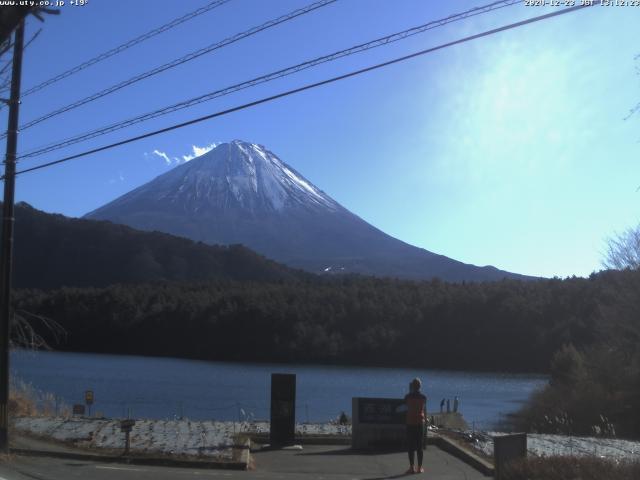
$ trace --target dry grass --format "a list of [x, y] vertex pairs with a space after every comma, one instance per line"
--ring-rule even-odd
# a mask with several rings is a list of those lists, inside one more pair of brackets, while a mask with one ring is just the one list
[[6, 464], [11, 462], [15, 459], [15, 455], [11, 454], [0, 454], [0, 464]]
[[67, 405], [56, 399], [54, 395], [50, 393], [41, 391], [37, 389], [32, 385], [20, 380], [12, 379], [10, 387], [9, 402], [9, 412], [10, 416], [53, 416], [57, 415], [66, 416], [70, 416], [70, 409]]
[[20, 416], [37, 416], [37, 411], [34, 400], [22, 392], [15, 392], [11, 391], [9, 395], [9, 404], [8, 402], [9, 413], [11, 417]]
[[508, 480], [640, 480], [640, 462], [618, 461], [593, 457], [566, 457], [554, 456], [552, 457], [528, 457], [522, 460], [512, 462], [505, 467], [503, 479]]

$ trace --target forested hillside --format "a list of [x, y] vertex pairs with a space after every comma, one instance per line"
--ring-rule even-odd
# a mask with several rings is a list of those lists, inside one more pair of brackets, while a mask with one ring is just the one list
[[[16, 294], [17, 308], [46, 316], [62, 323], [69, 335], [58, 347], [67, 350], [174, 356], [215, 360], [265, 361], [391, 365], [513, 371], [548, 371], [553, 354], [567, 343], [580, 348], [616, 340], [621, 327], [617, 326], [619, 309], [635, 308], [640, 291], [639, 272], [606, 272], [587, 279], [548, 280], [535, 282], [505, 281], [490, 283], [449, 284], [438, 281], [416, 282], [356, 277], [337, 277], [285, 282], [217, 282], [197, 284], [164, 283], [85, 289], [66, 288], [48, 292], [21, 291]], [[637, 327], [629, 321], [629, 328]]]
[[221, 279], [270, 281], [288, 280], [311, 275], [294, 270], [269, 260], [242, 246], [212, 246], [158, 232], [141, 232], [131, 228], [102, 221], [74, 219], [37, 210], [24, 203], [16, 204], [14, 285], [18, 288], [57, 288], [63, 286], [96, 287], [119, 283], [137, 283], [163, 280], [174, 281], [195, 281]]

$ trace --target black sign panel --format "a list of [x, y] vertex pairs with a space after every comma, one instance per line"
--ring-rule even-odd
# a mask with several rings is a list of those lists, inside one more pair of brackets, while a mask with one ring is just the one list
[[135, 424], [137, 422], [133, 419], [123, 419], [125, 420], [121, 420], [120, 425], [121, 431], [124, 432], [130, 432]]
[[73, 407], [73, 415], [85, 415], [85, 405], [79, 404], [74, 404]]
[[277, 374], [273, 373], [271, 377], [271, 410], [270, 441], [272, 445], [293, 445], [295, 437], [295, 408], [296, 386], [296, 374]]
[[406, 407], [404, 399], [361, 398], [358, 398], [358, 421], [361, 423], [384, 424], [405, 424], [406, 420]]
[[526, 457], [527, 453], [527, 436], [525, 432], [521, 434], [513, 434], [501, 436], [497, 436], [493, 438], [494, 442], [494, 461], [496, 472], [495, 478], [499, 480], [502, 478], [505, 464], [513, 460]]

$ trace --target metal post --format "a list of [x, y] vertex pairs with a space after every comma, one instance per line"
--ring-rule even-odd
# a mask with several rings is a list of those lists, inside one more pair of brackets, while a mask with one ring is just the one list
[[125, 441], [125, 450], [124, 455], [128, 455], [130, 452], [130, 430], [127, 430], [125, 433], [126, 436]]
[[9, 444], [8, 427], [9, 373], [10, 300], [11, 288], [13, 239], [15, 179], [18, 126], [21, 73], [24, 33], [24, 20], [18, 24], [15, 33], [13, 56], [11, 89], [9, 108], [4, 181], [4, 197], [2, 223], [2, 231], [0, 257], [0, 428], [0, 453], [8, 453]]

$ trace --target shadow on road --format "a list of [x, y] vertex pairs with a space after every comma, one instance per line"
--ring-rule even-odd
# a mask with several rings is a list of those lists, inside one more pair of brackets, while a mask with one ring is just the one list
[[297, 456], [322, 456], [339, 455], [370, 456], [375, 456], [389, 454], [403, 453], [405, 450], [391, 449], [367, 450], [356, 450], [349, 448], [342, 448], [333, 450], [304, 452], [296, 453]]
[[361, 480], [388, 480], [393, 479], [402, 478], [406, 476], [413, 476], [413, 474], [403, 473], [391, 476], [376, 477], [364, 478]]

